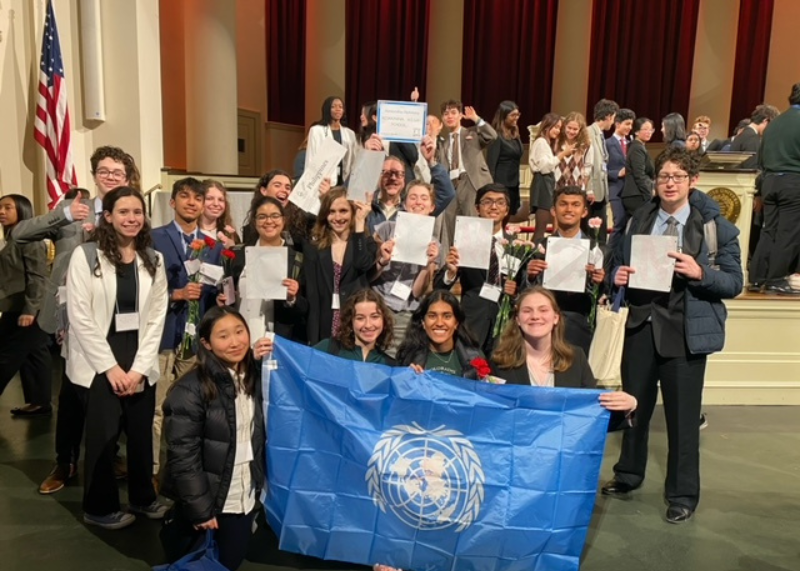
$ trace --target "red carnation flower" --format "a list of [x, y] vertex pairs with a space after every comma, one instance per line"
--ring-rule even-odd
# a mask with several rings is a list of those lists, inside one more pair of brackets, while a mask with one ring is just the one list
[[224, 257], [228, 259], [235, 259], [236, 255], [235, 254], [232, 250], [228, 249], [224, 249], [221, 254]]
[[216, 247], [216, 240], [212, 238], [209, 236], [204, 236], [204, 241], [207, 247], [212, 248]]
[[491, 368], [486, 360], [482, 358], [475, 358], [470, 361], [470, 365], [475, 368], [478, 375], [481, 379], [486, 378], [491, 372]]

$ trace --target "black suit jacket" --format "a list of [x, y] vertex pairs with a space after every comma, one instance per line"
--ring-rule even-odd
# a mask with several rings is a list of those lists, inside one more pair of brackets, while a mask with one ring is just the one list
[[[596, 380], [592, 372], [585, 354], [581, 348], [573, 346], [574, 354], [573, 362], [569, 369], [563, 372], [555, 371], [554, 376], [554, 385], [558, 388], [570, 388], [577, 389], [588, 388], [592, 389], [596, 388]], [[528, 369], [525, 363], [521, 366], [508, 369], [501, 369], [491, 360], [490, 365], [492, 369], [492, 374], [505, 380], [507, 384], [531, 386]], [[631, 427], [631, 417], [620, 411], [612, 411], [608, 427], [609, 432]]]
[[[627, 168], [626, 171], [626, 176], [622, 177], [619, 176], [620, 171], [626, 167], [626, 155], [622, 150], [620, 142], [614, 134], [605, 140], [606, 147], [609, 158], [607, 165], [607, 172], [610, 198], [617, 198], [619, 197], [627, 178]], [[630, 151], [630, 141], [628, 141], [628, 148]]]
[[742, 152], [757, 153], [743, 162], [740, 168], [753, 169], [757, 168], [758, 162], [757, 156], [761, 143], [761, 136], [751, 127], [747, 126], [741, 132], [732, 142], [730, 148], [730, 152]]
[[626, 174], [621, 195], [622, 202], [626, 212], [630, 215], [639, 207], [651, 199], [654, 186], [655, 172], [654, 164], [644, 144], [637, 140], [633, 140], [629, 146], [626, 161]]
[[[305, 293], [305, 281], [303, 267], [303, 254], [287, 244], [288, 254], [288, 261], [287, 276], [299, 282], [300, 288], [294, 303], [290, 305], [287, 301], [274, 301], [274, 333], [285, 338], [300, 342], [306, 342], [306, 319], [309, 309], [309, 303]], [[233, 279], [238, 292], [238, 282], [245, 265], [245, 248], [242, 244], [231, 249], [237, 255], [231, 262], [229, 272]], [[250, 280], [259, 279], [256, 275], [247, 277]]]
[[[308, 321], [308, 340], [311, 345], [316, 345], [320, 340], [331, 337], [333, 314], [332, 304], [334, 272], [331, 248], [319, 249], [310, 243], [304, 250], [304, 267], [309, 308]], [[339, 289], [340, 308], [342, 307], [349, 296], [358, 290], [368, 288], [367, 272], [372, 268], [377, 259], [377, 246], [373, 239], [362, 232], [351, 232], [344, 257]]]

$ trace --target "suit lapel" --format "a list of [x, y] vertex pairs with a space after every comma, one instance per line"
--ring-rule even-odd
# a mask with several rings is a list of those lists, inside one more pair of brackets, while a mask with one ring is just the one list
[[179, 260], [186, 261], [187, 257], [184, 251], [184, 245], [183, 239], [174, 224], [169, 224], [166, 228], [167, 233], [172, 243]]

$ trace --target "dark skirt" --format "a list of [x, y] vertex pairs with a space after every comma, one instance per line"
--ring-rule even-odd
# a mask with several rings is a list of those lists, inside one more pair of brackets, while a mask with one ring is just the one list
[[536, 210], [541, 209], [550, 210], [553, 205], [555, 182], [555, 177], [553, 173], [544, 174], [535, 172], [531, 188], [531, 214], [535, 213]]

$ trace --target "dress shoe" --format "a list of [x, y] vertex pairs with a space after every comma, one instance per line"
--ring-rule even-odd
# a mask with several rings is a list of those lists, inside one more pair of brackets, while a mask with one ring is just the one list
[[747, 291], [750, 293], [762, 293], [765, 287], [763, 283], [755, 282], [753, 282], [747, 286]]
[[638, 486], [633, 486], [619, 481], [615, 479], [608, 482], [602, 487], [601, 492], [604, 495], [619, 497], [624, 497], [630, 492], [638, 488]]
[[46, 406], [28, 404], [21, 407], [17, 407], [11, 410], [11, 414], [16, 418], [26, 418], [48, 416], [52, 416], [52, 407]]
[[666, 519], [668, 523], [675, 524], [682, 524], [689, 520], [693, 514], [693, 510], [684, 506], [675, 504], [671, 504], [668, 508], [666, 514]]
[[767, 285], [764, 292], [768, 295], [796, 296], [800, 296], [800, 290], [793, 287], [789, 284], [788, 280], [781, 280], [783, 281], [773, 284]]
[[77, 474], [77, 466], [74, 464], [57, 464], [41, 484], [39, 488], [39, 493], [45, 495], [53, 494], [63, 489], [66, 483]]

